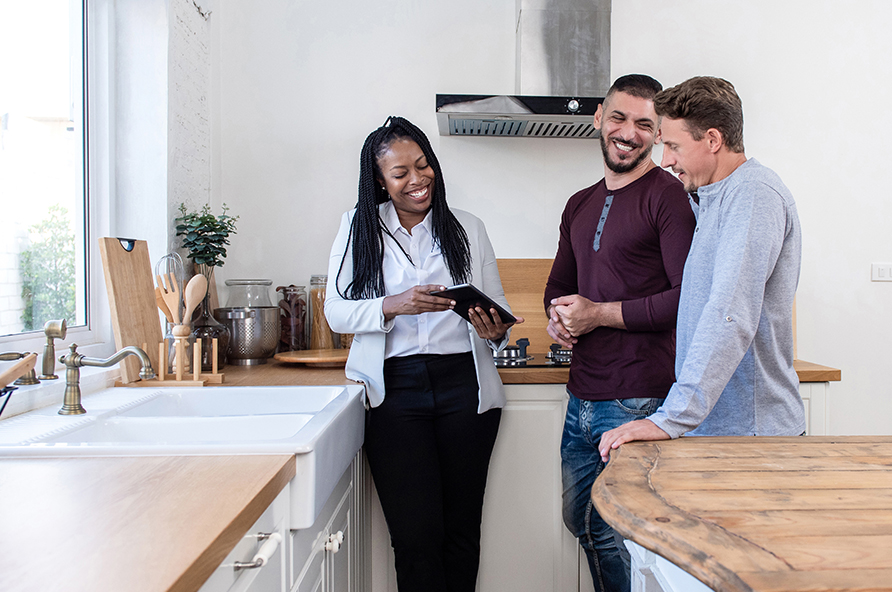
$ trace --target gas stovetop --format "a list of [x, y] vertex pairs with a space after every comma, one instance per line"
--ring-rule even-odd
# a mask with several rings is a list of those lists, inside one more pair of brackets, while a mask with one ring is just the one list
[[517, 339], [516, 345], [508, 345], [502, 351], [493, 353], [495, 365], [500, 368], [515, 367], [555, 367], [568, 366], [572, 357], [572, 351], [564, 348], [555, 343], [549, 347], [549, 351], [542, 360], [526, 353], [530, 343], [528, 338]]

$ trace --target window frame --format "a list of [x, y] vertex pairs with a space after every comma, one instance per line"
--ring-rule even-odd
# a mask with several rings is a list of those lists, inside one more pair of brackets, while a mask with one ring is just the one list
[[[85, 211], [84, 248], [86, 271], [86, 326], [68, 328], [66, 338], [55, 340], [56, 356], [55, 365], [58, 375], [60, 366], [58, 359], [71, 343], [77, 343], [79, 352], [87, 355], [106, 356], [113, 352], [113, 337], [111, 327], [110, 310], [104, 287], [103, 268], [96, 241], [97, 237], [110, 235], [109, 214], [113, 197], [113, 146], [112, 142], [113, 118], [111, 92], [113, 85], [113, 20], [109, 0], [70, 0], [71, 5], [80, 7], [82, 18], [82, 38], [81, 77], [85, 86], [83, 100], [85, 170], [84, 175]], [[4, 351], [33, 352], [41, 354], [47, 341], [43, 331], [0, 336], [0, 348]], [[38, 364], [38, 374], [42, 364], [42, 354]]]

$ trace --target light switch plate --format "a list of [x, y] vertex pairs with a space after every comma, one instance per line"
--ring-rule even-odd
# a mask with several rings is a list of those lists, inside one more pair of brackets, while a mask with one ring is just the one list
[[892, 281], [892, 263], [872, 263], [871, 268], [871, 281], [875, 282]]

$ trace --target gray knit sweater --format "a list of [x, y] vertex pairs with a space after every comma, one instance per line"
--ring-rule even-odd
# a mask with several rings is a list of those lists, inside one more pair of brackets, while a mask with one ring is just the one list
[[801, 235], [794, 198], [775, 172], [750, 158], [727, 178], [699, 189], [699, 207], [692, 202], [698, 223], [683, 274], [677, 330], [676, 380], [664, 404], [649, 419], [674, 438], [683, 435], [798, 435], [805, 430], [804, 406], [798, 392], [798, 378], [793, 366], [792, 307], [799, 276], [801, 255]]

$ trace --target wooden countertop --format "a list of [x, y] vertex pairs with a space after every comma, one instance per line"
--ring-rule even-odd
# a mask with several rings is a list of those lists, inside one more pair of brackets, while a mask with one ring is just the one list
[[630, 443], [620, 447], [594, 485], [592, 497], [600, 514], [622, 535], [672, 561], [715, 590], [772, 592], [866, 590], [892, 590], [892, 437], [867, 436], [849, 437], [792, 437], [682, 438], [671, 441]]
[[[249, 456], [0, 459], [0, 590], [13, 592], [59, 590], [72, 591], [119, 590], [155, 592], [166, 590], [197, 590], [295, 473], [294, 457], [289, 455]], [[315, 368], [272, 361], [258, 366], [228, 366], [224, 369], [227, 386], [274, 385], [328, 385], [349, 383], [342, 368]], [[565, 368], [507, 368], [498, 370], [505, 384], [565, 384], [569, 370]], [[839, 380], [838, 371], [818, 366], [820, 381]], [[837, 372], [836, 378], [827, 377], [826, 370]]]
[[67, 592], [127, 591], [131, 592], [196, 591], [296, 473], [294, 455], [259, 456], [0, 459], [0, 588], [6, 592], [63, 590]]
[[[343, 367], [327, 368], [309, 367], [302, 364], [291, 364], [270, 360], [266, 364], [251, 366], [228, 366], [224, 369], [226, 385], [289, 385], [293, 384], [314, 385], [346, 384], [351, 382], [346, 378]], [[499, 368], [499, 374], [504, 384], [566, 384], [569, 379], [569, 366], [562, 367], [535, 367]], [[794, 366], [801, 382], [824, 382], [841, 380], [841, 370], [799, 360], [794, 360]]]

